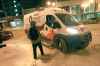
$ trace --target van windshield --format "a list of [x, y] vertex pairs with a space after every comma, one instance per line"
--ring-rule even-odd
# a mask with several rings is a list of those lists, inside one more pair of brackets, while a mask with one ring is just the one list
[[64, 25], [69, 26], [75, 26], [79, 25], [79, 23], [75, 21], [71, 15], [67, 14], [60, 13], [56, 13], [56, 16], [62, 21]]

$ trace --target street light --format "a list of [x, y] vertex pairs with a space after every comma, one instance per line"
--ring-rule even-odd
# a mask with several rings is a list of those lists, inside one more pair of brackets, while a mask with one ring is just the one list
[[84, 8], [86, 8], [92, 4], [96, 3], [95, 2], [95, 0], [91, 0], [83, 2], [83, 4], [81, 6]]
[[16, 17], [17, 16], [20, 14], [16, 13]]
[[54, 2], [52, 2], [52, 6], [55, 6], [57, 4]]
[[46, 2], [47, 6], [52, 7], [52, 6], [56, 6], [56, 3], [54, 2], [48, 1]]
[[89, 4], [88, 2], [84, 2], [81, 6], [84, 10], [86, 8], [90, 5]]
[[14, 7], [17, 7], [15, 4]]
[[16, 3], [16, 1], [15, 0], [12, 2]]
[[19, 10], [17, 9], [13, 10], [16, 12]]
[[93, 3], [94, 3], [95, 0], [89, 0], [90, 4]]
[[52, 2], [48, 1], [46, 2], [47, 6], [50, 6], [52, 4], [50, 3]]

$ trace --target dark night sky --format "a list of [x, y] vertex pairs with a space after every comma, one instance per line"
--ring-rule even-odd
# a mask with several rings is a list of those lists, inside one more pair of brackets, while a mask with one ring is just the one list
[[[46, 0], [17, 0], [20, 1], [22, 6], [24, 9], [31, 8], [38, 6], [44, 1]], [[2, 9], [1, 4], [1, 0], [0, 1], [0, 9]]]
[[22, 5], [22, 7], [26, 9], [27, 8], [32, 8], [40, 5], [40, 3], [41, 5], [43, 1], [46, 1], [44, 0], [20, 0]]
[[2, 9], [1, 2], [1, 0], [0, 1], [0, 11]]
[[[41, 6], [42, 3], [43, 3], [43, 1], [45, 1], [45, 0], [16, 0], [20, 2], [23, 9], [35, 8], [35, 7], [38, 7]], [[3, 4], [7, 4], [7, 1], [10, 1], [10, 0], [2, 0], [3, 1]], [[3, 8], [2, 8], [1, 0], [0, 0], [0, 10], [3, 10]], [[1, 17], [4, 17], [4, 13], [2, 13], [0, 12], [0, 19]], [[8, 15], [12, 15], [13, 13], [11, 14], [10, 12], [10, 10], [7, 12]], [[6, 6], [5, 6], [6, 9]], [[6, 2], [6, 3], [5, 3]]]
[[[0, 18], [1, 18], [5, 16], [4, 13], [0, 12]], [[1, 0], [0, 1], [0, 10], [2, 10]]]

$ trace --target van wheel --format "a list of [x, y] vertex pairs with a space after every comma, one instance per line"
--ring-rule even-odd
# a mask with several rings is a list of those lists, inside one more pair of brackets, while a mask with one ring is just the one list
[[66, 42], [63, 38], [56, 38], [54, 41], [54, 47], [65, 53], [66, 52], [68, 51], [68, 44]]

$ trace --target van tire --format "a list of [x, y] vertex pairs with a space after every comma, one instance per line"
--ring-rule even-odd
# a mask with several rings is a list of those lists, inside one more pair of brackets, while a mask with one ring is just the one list
[[63, 37], [56, 37], [53, 42], [53, 47], [54, 47], [65, 53], [68, 52], [68, 45], [66, 41]]

